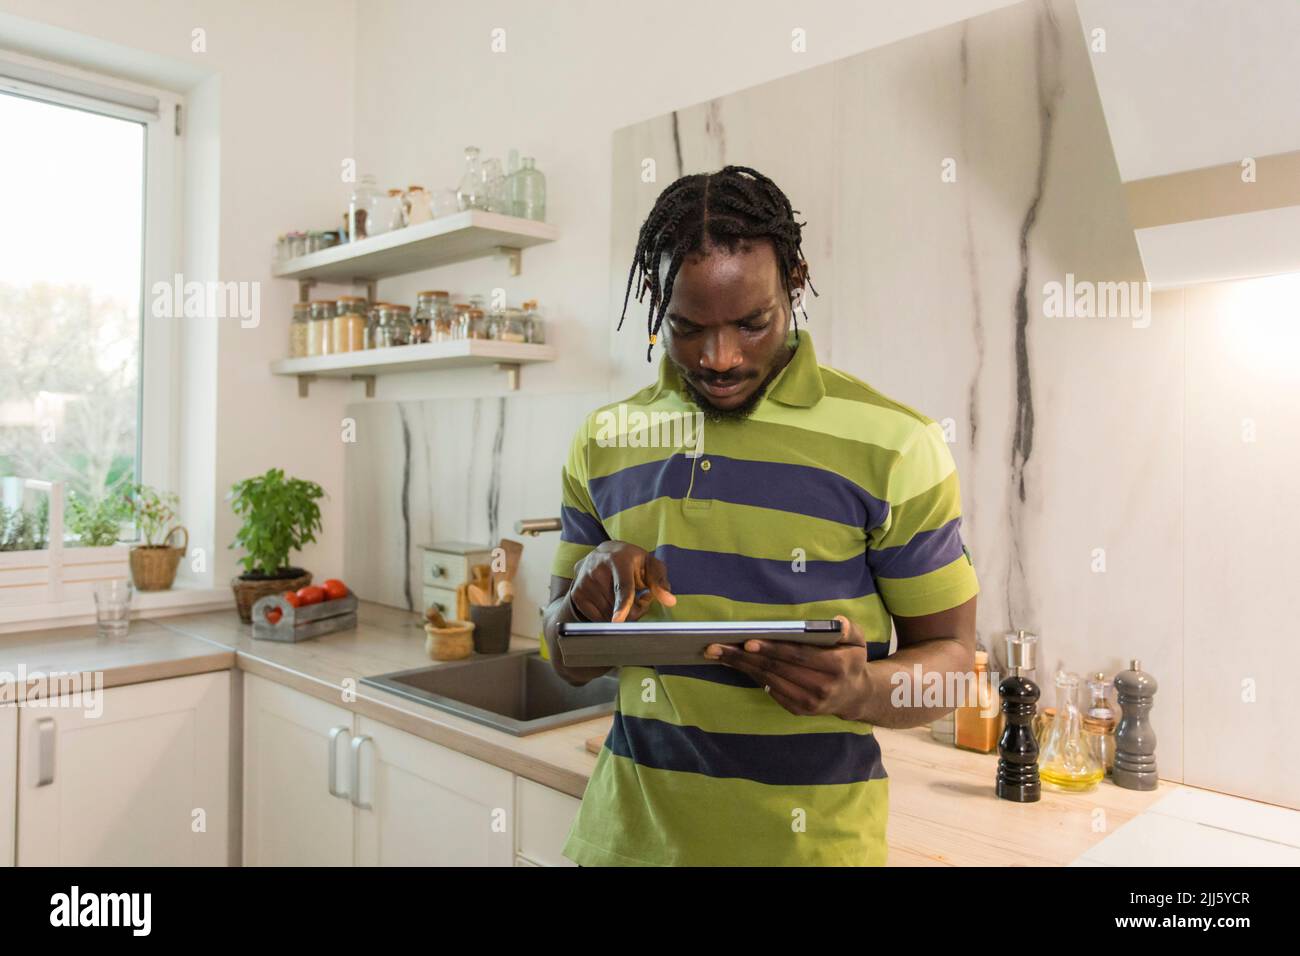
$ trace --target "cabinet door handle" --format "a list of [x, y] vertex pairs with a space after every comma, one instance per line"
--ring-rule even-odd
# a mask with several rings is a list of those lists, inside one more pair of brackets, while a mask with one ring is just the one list
[[353, 805], [358, 809], [367, 810], [372, 809], [371, 803], [363, 803], [359, 800], [361, 788], [361, 750], [365, 742], [372, 740], [371, 736], [363, 734], [353, 738], [351, 743], [352, 757], [351, 792], [350, 798]]
[[38, 788], [54, 784], [55, 774], [56, 727], [54, 718], [45, 717], [37, 720], [38, 768], [38, 779], [36, 784]]
[[328, 771], [328, 786], [329, 792], [333, 797], [346, 798], [350, 797], [348, 793], [339, 791], [336, 787], [338, 765], [337, 750], [337, 743], [339, 735], [349, 733], [349, 726], [341, 725], [331, 729], [328, 736], [329, 748]]

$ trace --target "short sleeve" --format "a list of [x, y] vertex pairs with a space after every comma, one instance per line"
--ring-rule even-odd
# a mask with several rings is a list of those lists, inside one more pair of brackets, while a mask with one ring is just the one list
[[980, 591], [973, 563], [960, 535], [961, 515], [960, 488], [956, 467], [940, 426], [930, 421], [910, 438], [889, 470], [887, 497], [890, 509], [884, 522], [869, 533], [868, 563], [878, 591], [890, 614], [909, 617], [938, 613], [963, 604]]
[[552, 566], [553, 576], [571, 579], [574, 577], [574, 566], [602, 542], [609, 539], [593, 503], [588, 486], [588, 423], [584, 422], [574, 439], [561, 476], [561, 537]]

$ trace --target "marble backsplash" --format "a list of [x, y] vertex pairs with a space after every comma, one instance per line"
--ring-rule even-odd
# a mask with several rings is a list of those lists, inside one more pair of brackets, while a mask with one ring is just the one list
[[393, 606], [421, 610], [421, 546], [445, 540], [494, 545], [503, 536], [524, 542], [513, 627], [515, 633], [537, 636], [538, 606], [545, 602], [557, 534], [523, 538], [513, 533], [516, 520], [558, 516], [560, 472], [574, 434], [586, 414], [607, 400], [604, 393], [533, 395], [521, 393], [489, 398], [444, 398], [405, 402], [363, 402], [348, 406], [347, 415], [355, 421], [354, 436], [346, 451], [345, 496], [346, 529], [345, 576], [361, 597]]

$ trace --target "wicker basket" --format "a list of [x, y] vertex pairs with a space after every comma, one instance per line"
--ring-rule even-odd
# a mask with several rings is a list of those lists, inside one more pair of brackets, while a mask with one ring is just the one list
[[240, 617], [243, 622], [252, 624], [252, 608], [256, 601], [263, 597], [305, 587], [311, 584], [312, 573], [295, 568], [289, 570], [300, 572], [292, 577], [252, 580], [247, 580], [238, 576], [230, 580]]
[[[136, 589], [142, 591], [157, 591], [170, 589], [174, 582], [179, 563], [188, 549], [188, 531], [182, 526], [177, 526], [168, 531], [160, 545], [145, 545], [132, 548], [129, 553], [131, 576]], [[182, 537], [182, 543], [179, 547], [167, 544], [178, 531]]]

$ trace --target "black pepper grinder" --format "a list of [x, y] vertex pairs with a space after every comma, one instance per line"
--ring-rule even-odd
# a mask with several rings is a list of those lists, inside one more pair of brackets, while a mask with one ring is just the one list
[[1032, 725], [1041, 691], [1034, 682], [1021, 674], [1021, 670], [1033, 670], [1036, 665], [1037, 636], [1020, 631], [1015, 635], [1007, 634], [1007, 664], [1012, 674], [998, 684], [1004, 718], [1004, 729], [998, 744], [999, 757], [996, 781], [997, 797], [1016, 802], [1038, 802], [1042, 796], [1038, 768], [1039, 750]]
[[1158, 784], [1156, 760], [1156, 736], [1149, 722], [1149, 718], [1158, 684], [1154, 677], [1141, 669], [1140, 660], [1131, 660], [1129, 670], [1118, 673], [1114, 679], [1118, 703], [1122, 713], [1115, 735], [1115, 756], [1112, 776], [1115, 783], [1124, 788], [1143, 791], [1156, 789]]

